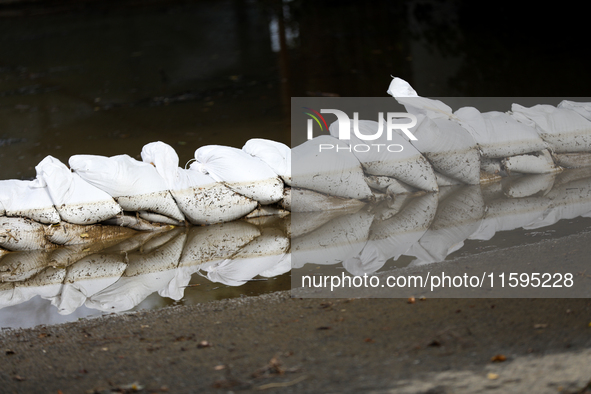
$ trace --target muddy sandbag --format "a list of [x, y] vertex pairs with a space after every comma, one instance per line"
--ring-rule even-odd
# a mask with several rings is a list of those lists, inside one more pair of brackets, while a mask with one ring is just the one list
[[264, 205], [270, 204], [282, 200], [283, 182], [271, 168], [259, 158], [250, 155], [242, 150], [230, 147], [216, 145], [202, 146], [195, 151], [196, 162], [190, 166], [211, 177], [218, 182], [223, 182], [232, 190], [244, 196], [255, 200]]
[[545, 149], [539, 152], [534, 152], [523, 155], [518, 155], [504, 159], [502, 161], [503, 166], [507, 172], [515, 172], [529, 174], [543, 174], [561, 171], [561, 168], [556, 166], [549, 151]]
[[591, 152], [578, 152], [576, 153], [555, 153], [553, 156], [556, 163], [562, 167], [567, 168], [574, 168], [591, 167]]
[[[360, 200], [369, 198], [373, 195], [365, 181], [362, 167], [359, 161], [349, 149], [347, 144], [332, 136], [322, 135], [293, 148], [292, 155], [292, 187], [307, 189], [333, 196]], [[292, 207], [297, 203], [292, 192]]]
[[62, 220], [75, 224], [83, 225], [99, 223], [116, 215], [121, 212], [121, 208], [110, 195], [85, 181], [77, 174], [73, 173], [63, 163], [51, 156], [47, 156], [35, 167], [38, 179], [46, 185], [52, 200]]
[[[388, 91], [400, 104], [404, 105], [406, 111], [417, 117], [417, 124], [409, 130], [416, 139], [410, 141], [429, 161], [437, 172], [468, 184], [479, 184], [480, 178], [480, 157], [476, 148], [476, 142], [471, 134], [451, 119], [457, 119], [450, 107], [438, 100], [419, 97], [412, 87], [405, 81], [399, 78], [394, 78]], [[408, 140], [409, 135], [401, 134]]]
[[178, 206], [192, 224], [212, 224], [230, 221], [238, 219], [253, 211], [257, 207], [257, 202], [234, 191], [224, 184], [199, 171], [195, 162], [188, 170], [179, 168], [179, 160], [178, 156], [172, 147], [162, 142], [155, 142], [144, 146], [141, 153], [143, 161], [154, 165], [159, 174], [164, 178]]
[[362, 207], [365, 203], [356, 199], [344, 198], [332, 196], [306, 189], [294, 188], [290, 188], [290, 207], [291, 212], [321, 212], [329, 210], [340, 210], [353, 209]]
[[460, 125], [464, 127], [473, 137], [477, 143], [483, 157], [488, 158], [503, 158], [533, 152], [540, 151], [549, 147], [540, 137], [535, 129], [517, 121], [510, 114], [494, 111], [482, 113], [473, 107], [462, 107], [454, 113]]
[[563, 108], [559, 108], [549, 105], [537, 105], [529, 108], [516, 104], [512, 104], [512, 114], [518, 121], [535, 127], [541, 138], [549, 144], [554, 152], [559, 153], [586, 152], [591, 151], [591, 122], [576, 112]]
[[268, 165], [276, 174], [280, 176], [287, 185], [291, 185], [291, 150], [287, 145], [271, 140], [254, 138], [247, 141], [242, 150], [252, 156], [260, 159]]
[[158, 173], [153, 165], [135, 160], [127, 155], [109, 157], [89, 155], [74, 155], [69, 160], [70, 167], [86, 181], [111, 195], [125, 211], [150, 211], [167, 216], [179, 221], [185, 221], [184, 216], [177, 206], [168, 189], [166, 182]]
[[54, 206], [46, 185], [38, 179], [32, 181], [10, 180], [6, 180], [0, 181], [0, 204], [3, 207], [5, 216], [28, 218], [40, 223], [53, 224], [60, 222], [60, 216]]
[[130, 228], [119, 226], [111, 226], [95, 225], [85, 226], [62, 222], [57, 225], [47, 226], [45, 229], [45, 236], [50, 242], [61, 245], [74, 245], [90, 243], [97, 243], [101, 242], [126, 239], [136, 234], [136, 232]]
[[11, 253], [3, 257], [0, 261], [0, 282], [13, 282], [24, 281], [34, 276], [41, 271], [48, 267], [49, 260], [48, 262], [49, 254], [44, 250], [33, 250], [29, 251], [22, 251]]
[[[437, 191], [438, 189], [433, 169], [430, 164], [410, 142], [397, 133], [391, 133], [391, 140], [385, 131], [385, 121], [380, 118], [380, 122], [361, 120], [351, 122], [350, 141], [341, 141], [349, 144], [353, 153], [357, 158], [367, 174], [392, 177], [419, 189], [427, 191]], [[363, 135], [371, 136], [380, 134], [381, 129], [381, 137], [371, 140], [371, 146], [357, 136], [357, 132]], [[338, 120], [330, 125], [329, 130], [333, 137], [339, 137]]]
[[0, 247], [13, 251], [24, 251], [51, 248], [55, 245], [45, 238], [45, 230], [43, 225], [25, 218], [0, 217]]

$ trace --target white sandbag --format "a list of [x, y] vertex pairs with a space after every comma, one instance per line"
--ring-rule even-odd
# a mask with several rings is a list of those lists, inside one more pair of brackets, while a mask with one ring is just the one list
[[[437, 191], [438, 189], [434, 173], [430, 164], [410, 142], [397, 133], [392, 133], [390, 141], [385, 130], [385, 121], [380, 118], [380, 122], [361, 120], [351, 122], [350, 141], [341, 141], [349, 144], [353, 153], [359, 161], [367, 174], [392, 177], [419, 189], [429, 191]], [[378, 130], [382, 130], [381, 136], [373, 140], [369, 143], [359, 138], [354, 130], [357, 122], [357, 132], [368, 136], [378, 134]], [[332, 136], [338, 138], [338, 120], [329, 126], [329, 130]]]
[[257, 138], [248, 140], [242, 149], [245, 152], [260, 159], [268, 165], [276, 174], [280, 176], [287, 185], [291, 185], [291, 149], [286, 145], [275, 141], [264, 139], [255, 139]]
[[[300, 188], [309, 189], [334, 196], [362, 200], [372, 196], [372, 192], [365, 182], [362, 167], [358, 160], [349, 149], [347, 144], [332, 136], [322, 135], [293, 148], [292, 155], [292, 186]], [[320, 148], [331, 146], [335, 149], [324, 149], [320, 153]], [[295, 196], [292, 194], [292, 205], [295, 205]]]
[[588, 120], [591, 120], [591, 103], [587, 102], [583, 102], [583, 103], [566, 100], [564, 100], [556, 107], [558, 108], [567, 109], [576, 112], [580, 115]]
[[3, 207], [6, 216], [23, 217], [42, 223], [53, 224], [60, 222], [60, 217], [54, 206], [46, 185], [42, 184], [44, 183], [37, 179], [32, 181], [10, 180], [6, 180], [0, 181], [0, 203]]
[[548, 150], [545, 150], [524, 155], [519, 155], [507, 158], [501, 161], [504, 167], [508, 172], [516, 172], [530, 174], [542, 174], [560, 171], [561, 169], [555, 165], [551, 155]]
[[124, 210], [131, 211], [138, 211], [147, 210], [167, 216], [180, 221], [185, 221], [184, 216], [177, 206], [169, 191], [166, 182], [158, 173], [153, 165], [135, 160], [127, 155], [122, 155], [110, 157], [87, 155], [76, 155], [71, 157], [69, 161], [70, 167], [86, 181], [111, 195]]
[[[456, 179], [468, 184], [479, 184], [480, 178], [480, 168], [479, 155], [476, 149], [476, 141], [466, 130], [450, 119], [456, 119], [450, 107], [438, 100], [434, 100], [418, 96], [412, 87], [405, 81], [399, 78], [394, 78], [388, 91], [400, 104], [404, 105], [406, 111], [417, 116], [417, 125], [409, 129], [416, 139], [410, 142], [430, 161], [434, 169], [442, 174]], [[401, 134], [408, 138], [407, 134]]]
[[208, 175], [202, 173], [197, 169], [198, 164], [193, 163], [189, 170], [178, 168], [179, 160], [178, 156], [172, 147], [162, 142], [156, 142], [145, 145], [142, 150], [142, 158], [144, 162], [153, 164], [158, 172], [165, 180], [175, 200], [177, 205], [192, 224], [212, 224], [230, 221], [238, 219], [253, 211], [258, 205], [256, 201], [235, 192], [223, 183], [218, 182]]
[[495, 111], [480, 113], [476, 108], [470, 107], [464, 107], [456, 111], [457, 120], [473, 137], [477, 143], [483, 157], [488, 158], [503, 158], [542, 150], [547, 148], [548, 146], [540, 137], [534, 128], [519, 122], [509, 114]]
[[526, 124], [534, 124], [541, 138], [550, 145], [553, 151], [558, 153], [587, 152], [591, 151], [591, 122], [576, 112], [563, 108], [559, 108], [549, 105], [538, 105], [528, 108], [522, 106], [517, 104], [513, 104], [512, 109], [513, 115], [517, 120]]
[[591, 152], [578, 152], [576, 153], [555, 153], [553, 156], [556, 163], [562, 167], [567, 168], [574, 168], [591, 167]]
[[49, 248], [55, 246], [46, 239], [43, 225], [25, 218], [7, 217], [0, 217], [0, 247], [4, 248], [11, 251], [24, 251]]
[[338, 210], [353, 209], [362, 207], [365, 203], [356, 199], [336, 197], [323, 194], [311, 190], [296, 188], [292, 188], [290, 193], [291, 199], [290, 208], [292, 212], [321, 212], [331, 210]]
[[121, 208], [109, 194], [86, 182], [77, 174], [71, 172], [63, 163], [51, 156], [47, 156], [35, 167], [38, 179], [45, 183], [52, 200], [62, 220], [75, 224], [94, 224], [110, 218], [121, 212]]
[[194, 152], [197, 163], [192, 164], [191, 168], [195, 168], [205, 174], [209, 175], [218, 182], [224, 182], [229, 188], [242, 195], [257, 201], [264, 205], [274, 203], [282, 199], [283, 183], [269, 166], [259, 158], [254, 157], [239, 149], [216, 145], [202, 146]]
[[454, 118], [452, 109], [444, 103], [440, 101], [419, 96], [409, 83], [400, 78], [395, 77], [391, 82], [387, 93], [394, 97], [400, 104], [404, 105], [408, 112], [415, 115], [424, 115], [432, 119], [450, 119]]

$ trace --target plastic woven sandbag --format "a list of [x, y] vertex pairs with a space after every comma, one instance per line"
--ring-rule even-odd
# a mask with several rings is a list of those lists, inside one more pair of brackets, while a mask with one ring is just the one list
[[456, 118], [450, 107], [438, 100], [434, 100], [418, 96], [412, 87], [405, 81], [399, 78], [394, 78], [388, 91], [400, 104], [404, 105], [406, 111], [417, 116], [417, 125], [408, 130], [417, 138], [411, 142], [431, 163], [436, 171], [468, 184], [478, 184], [480, 180], [480, 163], [475, 140], [468, 132], [456, 123], [449, 120]]
[[562, 170], [555, 165], [551, 155], [547, 149], [535, 153], [524, 155], [519, 155], [507, 158], [502, 161], [504, 168], [509, 172], [515, 172], [531, 174], [541, 174], [559, 171]]
[[264, 205], [273, 203], [281, 200], [283, 192], [283, 183], [271, 168], [261, 160], [252, 156], [241, 150], [236, 148], [214, 145], [200, 147], [195, 153], [195, 158], [198, 163], [191, 166], [205, 174], [210, 175], [214, 180], [225, 183], [229, 188], [242, 195], [255, 200]]
[[238, 219], [253, 211], [257, 205], [256, 201], [235, 192], [222, 183], [216, 181], [209, 176], [202, 173], [194, 167], [195, 162], [188, 171], [178, 167], [179, 160], [178, 156], [172, 147], [162, 142], [156, 142], [145, 145], [142, 150], [142, 159], [146, 162], [154, 164], [159, 174], [165, 179], [177, 205], [192, 224], [210, 224], [226, 222]]
[[252, 156], [257, 157], [267, 164], [276, 174], [280, 176], [287, 185], [291, 185], [291, 149], [286, 145], [275, 141], [264, 139], [249, 139], [243, 147], [242, 150]]
[[28, 181], [14, 180], [5, 180], [0, 182], [0, 203], [4, 208], [5, 216], [25, 217], [38, 222], [48, 224], [55, 224], [60, 222], [60, 217], [54, 206], [46, 186], [39, 180]]
[[62, 220], [75, 224], [92, 224], [104, 221], [116, 215], [121, 212], [121, 208], [110, 195], [85, 181], [78, 175], [70, 171], [63, 163], [51, 156], [47, 156], [35, 168], [39, 179], [46, 184], [52, 200]]
[[455, 112], [458, 121], [473, 137], [477, 143], [483, 157], [488, 158], [503, 158], [533, 152], [540, 151], [549, 147], [540, 137], [535, 129], [517, 121], [509, 114], [495, 111], [480, 113], [475, 107], [463, 107]]
[[[292, 182], [294, 187], [308, 189], [338, 197], [357, 199], [365, 199], [371, 197], [372, 193], [365, 181], [363, 171], [358, 159], [350, 152], [347, 144], [331, 136], [322, 135], [293, 148], [292, 155], [293, 164], [292, 169]], [[297, 197], [292, 194], [292, 205], [297, 205]], [[331, 146], [334, 148], [318, 151], [323, 147]]]
[[122, 155], [110, 157], [87, 155], [76, 155], [71, 157], [69, 161], [70, 167], [86, 181], [111, 195], [125, 211], [150, 211], [164, 215], [180, 221], [184, 221], [184, 216], [177, 206], [169, 191], [166, 182], [158, 173], [153, 165], [135, 160], [127, 155]]
[[[368, 174], [388, 176], [395, 178], [419, 189], [429, 191], [438, 191], [434, 172], [430, 164], [412, 144], [400, 135], [392, 132], [392, 140], [388, 140], [385, 130], [385, 121], [381, 119], [382, 124], [374, 121], [358, 120], [358, 131], [364, 135], [375, 135], [381, 126], [383, 134], [378, 138], [369, 142], [361, 140], [355, 133], [354, 122], [351, 122], [351, 141], [343, 141], [353, 147], [352, 151]], [[330, 125], [329, 130], [333, 137], [338, 137], [338, 120]], [[391, 152], [387, 149], [391, 145], [399, 145], [393, 147]], [[361, 149], [354, 149], [359, 145]], [[370, 149], [365, 151], [367, 145]]]
[[512, 109], [513, 115], [518, 121], [535, 126], [541, 138], [549, 144], [554, 152], [558, 153], [587, 152], [591, 151], [591, 122], [576, 112], [567, 109], [554, 107], [550, 105], [538, 105], [528, 108], [522, 106], [518, 104], [513, 104]]
[[557, 107], [562, 109], [566, 109], [574, 111], [588, 120], [591, 120], [591, 103], [588, 102], [582, 103], [567, 100], [563, 100]]

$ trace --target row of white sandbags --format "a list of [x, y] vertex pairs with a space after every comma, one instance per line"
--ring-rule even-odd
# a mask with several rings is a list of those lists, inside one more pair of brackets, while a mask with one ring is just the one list
[[50, 300], [61, 314], [69, 314], [82, 305], [107, 312], [130, 310], [155, 291], [162, 296], [177, 300], [182, 298], [193, 274], [198, 272], [212, 281], [232, 286], [240, 286], [256, 276], [273, 277], [291, 270], [288, 238], [277, 228], [259, 228], [245, 221], [202, 227], [194, 227], [189, 232], [174, 230], [162, 234], [142, 233], [123, 242], [103, 250], [88, 252], [84, 249], [73, 249], [71, 254], [60, 256], [39, 251], [27, 253], [23, 260], [30, 262], [26, 267], [21, 265], [18, 252], [0, 259], [0, 289], [0, 308], [21, 304], [36, 296]]
[[61, 221], [83, 225], [103, 222], [125, 211], [139, 212], [139, 216], [153, 222], [177, 224], [186, 220], [194, 224], [210, 224], [235, 220], [252, 212], [259, 204], [266, 205], [280, 201], [283, 197], [284, 183], [290, 184], [291, 150], [286, 145], [269, 140], [251, 139], [242, 150], [223, 146], [203, 146], [195, 152], [195, 161], [188, 170], [179, 168], [179, 158], [173, 148], [161, 142], [150, 143], [141, 150], [142, 161], [138, 161], [127, 155], [110, 157], [86, 155], [73, 155], [69, 161], [70, 168], [49, 155], [36, 166], [37, 178], [31, 181], [8, 180], [0, 182], [0, 215], [28, 218], [36, 222], [47, 224], [55, 224]]
[[[360, 199], [369, 198], [372, 194], [369, 187], [395, 194], [411, 190], [437, 191], [439, 186], [480, 183], [482, 172], [499, 175], [514, 172], [529, 174], [540, 174], [560, 171], [561, 167], [579, 167], [591, 165], [591, 103], [562, 102], [558, 107], [539, 105], [529, 108], [514, 104], [510, 113], [494, 111], [483, 113], [472, 107], [460, 108], [455, 112], [443, 102], [419, 96], [406, 81], [395, 77], [387, 91], [410, 113], [416, 116], [417, 124], [408, 130], [418, 139], [412, 140], [398, 129], [390, 135], [384, 132], [385, 122], [358, 120], [356, 131], [352, 122], [349, 141], [338, 140], [338, 121], [329, 126], [330, 136], [320, 136], [293, 149], [294, 185], [341, 197]], [[372, 149], [367, 148], [367, 141], [360, 139], [357, 133], [369, 136], [381, 135], [371, 140]], [[400, 145], [399, 151], [392, 152], [385, 149], [389, 145]]]

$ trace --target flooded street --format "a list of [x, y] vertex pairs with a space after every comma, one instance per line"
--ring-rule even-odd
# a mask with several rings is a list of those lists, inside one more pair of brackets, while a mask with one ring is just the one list
[[[435, 185], [438, 192], [414, 185], [397, 194], [372, 179], [372, 197], [338, 210], [297, 211], [210, 225], [177, 226], [157, 225], [154, 231], [69, 227], [65, 222], [42, 225], [38, 233], [44, 247], [10, 251], [12, 232], [0, 236], [0, 392], [181, 392], [375, 392], [383, 393], [520, 392], [584, 393], [591, 390], [591, 285], [588, 266], [591, 241], [591, 172], [587, 166], [525, 176], [517, 171], [482, 185]], [[587, 52], [585, 22], [577, 11], [560, 6], [549, 15], [502, 1], [483, 9], [468, 1], [377, 1], [239, 0], [217, 1], [0, 1], [0, 180], [34, 180], [37, 166], [48, 154], [65, 163], [74, 155], [128, 155], [138, 160], [145, 144], [161, 140], [176, 150], [182, 168], [194, 161], [195, 150], [208, 144], [241, 148], [251, 138], [265, 138], [295, 147], [306, 140], [293, 130], [294, 97], [309, 101], [336, 97], [389, 98], [397, 111], [404, 108], [385, 92], [394, 77], [404, 78], [423, 97], [439, 98], [455, 110], [466, 105], [485, 111], [509, 111], [512, 105], [559, 104], [563, 99], [591, 102], [591, 55]], [[468, 291], [423, 291], [403, 287], [356, 292], [302, 286], [304, 276], [375, 276], [379, 278], [442, 275], [491, 275], [488, 283]], [[574, 285], [551, 291], [497, 291], [501, 273], [524, 273], [573, 274]], [[290, 190], [290, 205], [308, 205]]]

